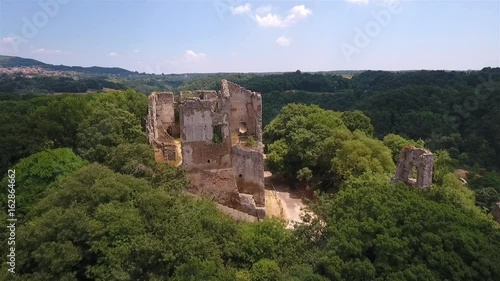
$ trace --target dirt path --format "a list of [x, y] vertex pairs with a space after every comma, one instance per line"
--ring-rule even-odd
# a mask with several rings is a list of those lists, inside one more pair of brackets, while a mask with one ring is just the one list
[[286, 187], [280, 186], [277, 187], [279, 191], [274, 191], [274, 186], [271, 182], [272, 173], [265, 171], [264, 176], [266, 180], [266, 215], [278, 217], [282, 218], [288, 221], [287, 228], [293, 228], [294, 223], [298, 222], [298, 223], [302, 222], [301, 215], [305, 212], [301, 211], [307, 206], [302, 202], [302, 199], [295, 196], [292, 196], [290, 192], [288, 192]]
[[282, 192], [278, 191], [279, 192], [276, 192], [279, 199], [280, 199], [285, 211], [286, 218], [289, 222], [287, 228], [289, 228], [293, 227], [294, 223], [298, 223], [302, 222], [301, 216], [303, 213], [302, 209], [306, 207], [303, 203], [301, 199], [292, 198], [290, 197], [290, 193], [286, 192]]

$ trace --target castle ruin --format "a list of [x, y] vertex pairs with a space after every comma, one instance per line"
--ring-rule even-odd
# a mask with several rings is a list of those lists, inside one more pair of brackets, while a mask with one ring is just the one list
[[[406, 146], [401, 150], [395, 176], [392, 181], [392, 183], [404, 182], [406, 184], [410, 186], [420, 187], [422, 188], [432, 186], [433, 160], [433, 154], [428, 150], [411, 146]], [[414, 177], [416, 172], [416, 180]]]
[[222, 204], [260, 218], [265, 217], [264, 160], [262, 137], [262, 99], [259, 93], [253, 92], [226, 80], [221, 80], [220, 92], [212, 91], [185, 91], [180, 93], [177, 102], [172, 92], [152, 93], [149, 97], [149, 103], [147, 123], [148, 140], [158, 154], [161, 161], [171, 162], [186, 169], [191, 183], [192, 192], [211, 196]]

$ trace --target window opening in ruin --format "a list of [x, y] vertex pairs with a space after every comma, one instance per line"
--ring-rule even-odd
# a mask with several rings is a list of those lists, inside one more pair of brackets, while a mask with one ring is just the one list
[[248, 131], [247, 127], [247, 123], [245, 122], [240, 122], [239, 131], [239, 133], [243, 135], [247, 133]]
[[410, 178], [417, 179], [418, 169], [418, 167], [414, 165], [413, 167], [412, 165], [412, 171], [410, 175]]
[[239, 178], [242, 178], [242, 174], [239, 174]]
[[222, 130], [222, 126], [220, 125], [214, 125], [213, 128], [213, 143], [219, 144], [222, 143], [223, 139]]
[[206, 161], [209, 163], [212, 161], [208, 160]]

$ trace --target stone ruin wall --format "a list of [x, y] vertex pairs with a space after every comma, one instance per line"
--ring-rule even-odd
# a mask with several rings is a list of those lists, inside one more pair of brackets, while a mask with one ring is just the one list
[[[432, 186], [433, 160], [433, 154], [428, 150], [411, 146], [405, 146], [400, 153], [398, 164], [396, 170], [396, 174], [392, 181], [394, 183], [403, 182], [408, 185], [422, 188]], [[414, 168], [416, 168], [417, 177], [413, 179]]]
[[159, 143], [168, 141], [173, 139], [173, 136], [179, 131], [179, 127], [175, 119], [175, 112], [178, 106], [174, 99], [174, 94], [170, 92], [163, 92], [159, 93], [152, 93], [149, 97], [149, 106], [147, 123], [148, 139], [152, 145], [155, 141]]
[[[165, 143], [173, 136], [165, 133], [164, 127], [177, 128], [180, 135], [182, 160], [182, 167], [188, 171], [188, 177], [191, 182], [190, 191], [199, 194], [213, 196], [222, 204], [245, 212], [260, 218], [265, 217], [264, 166], [264, 160], [262, 140], [262, 99], [260, 94], [245, 89], [227, 80], [221, 80], [221, 92], [211, 91], [182, 91], [177, 104], [172, 93], [153, 93], [149, 99], [149, 108], [147, 126], [149, 142], [154, 145]], [[250, 148], [239, 145], [250, 136], [254, 137], [259, 144], [257, 148]], [[173, 152], [171, 148], [163, 151], [165, 159], [171, 157]], [[219, 139], [214, 141], [214, 132]], [[174, 116], [178, 112], [178, 121]]]
[[146, 126], [148, 137], [148, 142], [157, 150], [161, 151], [164, 161], [176, 161], [178, 157], [176, 153], [176, 148], [173, 141], [175, 136], [179, 134], [179, 125], [176, 121], [175, 113], [178, 106], [174, 99], [174, 94], [170, 92], [164, 92], [158, 93], [154, 92], [149, 96], [148, 109], [148, 114]]
[[491, 214], [492, 215], [494, 220], [498, 223], [500, 223], [500, 202], [498, 202], [494, 204], [492, 209]]
[[260, 94], [249, 91], [236, 84], [227, 81], [222, 83], [221, 87], [223, 92], [229, 92], [231, 101], [230, 104], [230, 117], [229, 123], [231, 132], [236, 132], [244, 126], [247, 130], [247, 134], [254, 136], [255, 140], [262, 143], [262, 99]]
[[[182, 101], [180, 108], [180, 119], [183, 167], [189, 170], [196, 169], [222, 169], [231, 167], [231, 141], [228, 126], [224, 121], [227, 120], [227, 114], [218, 110], [219, 108], [219, 100], [186, 99]], [[222, 143], [214, 143], [214, 127], [219, 126], [222, 134]]]
[[[427, 150], [410, 146], [406, 146], [401, 150], [395, 177], [392, 179], [392, 183], [404, 182], [407, 186], [424, 188], [432, 185], [433, 165], [433, 154]], [[490, 213], [496, 222], [500, 224], [500, 201], [494, 204]], [[414, 166], [416, 169], [417, 177], [413, 179]], [[466, 182], [462, 177], [462, 183]]]
[[259, 218], [263, 218], [265, 215], [265, 198], [264, 175], [264, 167], [265, 161], [263, 151], [263, 145], [261, 144], [255, 148], [251, 148], [240, 145], [234, 145], [232, 148], [232, 159], [234, 176], [236, 180], [236, 184], [240, 195], [240, 200], [243, 212], [250, 213]]
[[232, 149], [232, 154], [233, 168], [237, 184], [238, 190], [240, 193], [251, 194], [254, 196], [255, 204], [259, 207], [265, 207], [264, 177], [264, 166], [263, 147], [252, 148], [236, 145]]

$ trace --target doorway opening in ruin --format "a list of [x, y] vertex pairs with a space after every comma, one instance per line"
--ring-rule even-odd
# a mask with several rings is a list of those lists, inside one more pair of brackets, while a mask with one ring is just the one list
[[213, 140], [212, 138], [213, 143], [219, 144], [223, 142], [222, 126], [220, 125], [214, 125], [213, 128]]

